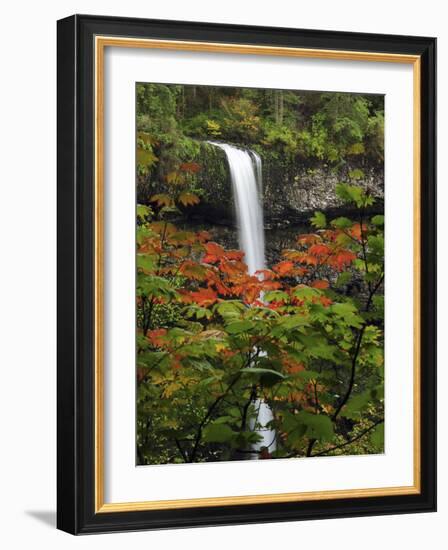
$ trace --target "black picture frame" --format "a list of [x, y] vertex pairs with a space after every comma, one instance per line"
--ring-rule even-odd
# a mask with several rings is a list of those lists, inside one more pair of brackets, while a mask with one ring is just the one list
[[[57, 175], [58, 181], [58, 390], [57, 527], [71, 534], [299, 520], [436, 511], [436, 503], [436, 131], [436, 42], [434, 38], [248, 26], [77, 15], [58, 21], [57, 131], [58, 135]], [[421, 221], [420, 324], [421, 346], [421, 491], [417, 494], [221, 506], [95, 513], [95, 449], [94, 326], [95, 304], [94, 288], [95, 260], [94, 232], [95, 224], [94, 191], [95, 140], [94, 113], [94, 39], [96, 35], [238, 44], [361, 52], [377, 52], [420, 56], [421, 63]]]

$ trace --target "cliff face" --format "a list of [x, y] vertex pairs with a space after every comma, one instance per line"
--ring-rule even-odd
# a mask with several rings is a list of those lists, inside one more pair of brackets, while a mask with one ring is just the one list
[[[286, 162], [259, 151], [262, 161], [264, 214], [266, 227], [286, 227], [291, 224], [305, 223], [318, 209], [335, 216], [344, 214], [349, 215], [350, 211], [343, 209], [335, 191], [336, 185], [341, 182], [360, 185], [369, 191], [377, 200], [371, 212], [380, 212], [384, 201], [384, 172], [381, 166], [346, 164], [341, 167], [332, 167], [328, 165], [304, 163], [299, 160]], [[198, 156], [193, 160], [201, 165], [201, 169], [197, 176], [197, 191], [201, 199], [200, 204], [187, 210], [186, 215], [193, 221], [197, 220], [219, 225], [232, 226], [235, 219], [231, 184], [229, 170], [224, 152], [210, 144], [204, 142], [200, 144]], [[162, 185], [159, 189], [153, 186], [152, 193], [164, 191]]]
[[283, 225], [287, 219], [290, 223], [306, 221], [317, 210], [325, 211], [336, 215], [343, 212], [341, 202], [336, 195], [335, 189], [337, 184], [341, 182], [360, 185], [369, 191], [377, 200], [377, 207], [372, 209], [380, 211], [384, 200], [384, 172], [380, 167], [363, 166], [362, 170], [358, 167], [346, 165], [338, 169], [327, 166], [311, 167], [305, 167], [298, 162], [282, 168], [274, 163], [266, 162], [264, 172], [264, 209], [268, 223]]

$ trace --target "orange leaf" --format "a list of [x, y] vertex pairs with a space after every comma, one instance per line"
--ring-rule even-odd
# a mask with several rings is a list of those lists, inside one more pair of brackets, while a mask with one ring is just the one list
[[306, 264], [309, 265], [317, 265], [318, 263], [318, 258], [316, 258], [316, 256], [308, 254], [309, 255], [304, 255], [301, 260], [301, 262]]
[[341, 271], [351, 264], [356, 258], [356, 255], [352, 252], [348, 250], [341, 250], [336, 254], [329, 260], [329, 264], [337, 269]]
[[297, 241], [301, 244], [311, 245], [314, 244], [321, 242], [322, 240], [320, 236], [316, 234], [302, 234], [297, 237]]
[[155, 347], [160, 347], [164, 342], [164, 338], [167, 332], [167, 329], [163, 328], [159, 328], [161, 329], [156, 329], [152, 330], [147, 333], [147, 337], [150, 341]]
[[220, 271], [230, 275], [241, 275], [246, 273], [247, 269], [246, 265], [242, 262], [231, 261], [221, 260], [219, 267]]
[[367, 229], [365, 225], [363, 223], [362, 229], [361, 231], [361, 226], [358, 222], [350, 228], [349, 233], [353, 238], [359, 241], [361, 240], [362, 233], [365, 233]]
[[291, 261], [287, 261], [285, 260], [273, 266], [273, 270], [277, 273], [282, 276], [286, 275], [291, 272], [291, 271], [294, 267], [294, 263]]
[[224, 257], [225, 253], [224, 249], [218, 244], [214, 242], [209, 242], [204, 245], [206, 252], [206, 254], [203, 259], [203, 263], [216, 263], [220, 258]]
[[283, 257], [293, 261], [301, 261], [304, 255], [304, 253], [296, 250], [285, 250], [281, 253]]
[[297, 362], [297, 361], [289, 357], [285, 357], [283, 360], [283, 363], [287, 372], [292, 374], [306, 370], [302, 362]]
[[245, 289], [244, 293], [245, 301], [247, 304], [251, 304], [259, 297], [260, 293], [260, 289], [259, 287], [254, 285], [255, 286], [250, 286]]
[[333, 303], [331, 299], [325, 296], [320, 296], [320, 301], [324, 307], [327, 307]]
[[185, 172], [196, 173], [200, 170], [200, 166], [198, 163], [192, 162], [185, 162], [187, 163], [182, 163], [179, 168], [183, 171]]
[[320, 256], [327, 256], [331, 254], [331, 250], [327, 245], [323, 244], [314, 244], [308, 250], [309, 254], [319, 257]]
[[280, 289], [282, 285], [279, 282], [275, 281], [263, 281], [262, 280], [261, 285], [263, 291], [274, 290]]
[[265, 281], [272, 280], [277, 278], [277, 274], [270, 270], [264, 269], [260, 270], [255, 271], [255, 276], [257, 276], [260, 280]]
[[329, 287], [329, 285], [328, 281], [324, 280], [316, 280], [311, 283], [311, 287], [318, 289], [325, 289]]
[[202, 306], [214, 304], [218, 299], [217, 293], [212, 289], [208, 288], [204, 288], [197, 291], [191, 292], [187, 295], [187, 298]]
[[239, 250], [226, 250], [225, 253], [226, 258], [229, 260], [241, 261], [242, 260], [244, 256], [244, 252]]

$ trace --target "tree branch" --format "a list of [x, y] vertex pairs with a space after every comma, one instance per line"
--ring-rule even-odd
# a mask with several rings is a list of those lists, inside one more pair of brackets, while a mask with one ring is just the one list
[[324, 451], [315, 454], [314, 457], [319, 456], [324, 456], [328, 453], [344, 447], [351, 444], [360, 439], [365, 435], [375, 428], [375, 427], [384, 422], [384, 419], [380, 419], [372, 424], [371, 426], [356, 436], [349, 440], [341, 444], [332, 447]]
[[175, 442], [178, 449], [184, 461], [184, 462], [188, 462], [188, 457], [186, 453], [182, 448], [180, 444], [180, 441], [176, 438], [175, 437]]
[[214, 411], [219, 404], [225, 397], [237, 382], [241, 376], [241, 371], [239, 371], [227, 388], [221, 395], [217, 397], [213, 403], [210, 406], [204, 418], [199, 425], [193, 448], [188, 462], [194, 462], [202, 435], [203, 429], [208, 421], [212, 415]]

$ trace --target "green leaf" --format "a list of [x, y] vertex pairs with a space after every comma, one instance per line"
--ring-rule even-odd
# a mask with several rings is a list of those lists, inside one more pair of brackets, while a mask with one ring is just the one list
[[218, 420], [210, 424], [204, 429], [203, 434], [203, 441], [206, 442], [224, 443], [229, 441], [234, 438], [238, 433], [234, 432], [230, 426], [226, 424], [219, 423], [219, 418]]
[[370, 440], [373, 446], [378, 450], [384, 451], [384, 423], [380, 423], [382, 424], [377, 425], [375, 429], [371, 432]]
[[348, 174], [350, 179], [357, 180], [363, 179], [365, 176], [363, 170], [359, 169], [350, 170]]
[[138, 204], [137, 207], [137, 216], [144, 218], [147, 216], [151, 215], [153, 212], [151, 208], [149, 206]]
[[306, 426], [306, 433], [307, 437], [321, 441], [329, 441], [333, 438], [334, 434], [333, 424], [328, 416], [321, 414], [313, 414], [306, 411], [302, 411], [296, 415], [298, 422]]
[[227, 332], [230, 334], [239, 334], [247, 331], [252, 328], [254, 326], [252, 322], [243, 320], [244, 321], [236, 321], [229, 324], [225, 327]]
[[324, 213], [317, 211], [316, 211], [313, 216], [310, 220], [312, 225], [317, 228], [322, 229], [326, 227], [327, 223], [326, 217]]
[[139, 367], [152, 368], [159, 365], [161, 366], [165, 364], [165, 359], [169, 359], [169, 352], [163, 352], [149, 351], [147, 352], [141, 353], [137, 355], [137, 364]]
[[287, 301], [289, 300], [289, 296], [286, 292], [278, 290], [273, 290], [275, 291], [267, 291], [263, 296], [263, 301], [268, 303], [274, 301]]
[[382, 215], [376, 215], [371, 218], [371, 221], [374, 225], [379, 226], [383, 226], [384, 224], [384, 216]]
[[157, 260], [155, 255], [143, 254], [137, 254], [137, 267], [145, 270], [146, 271], [152, 271], [157, 265]]
[[310, 287], [308, 286], [301, 286], [295, 289], [294, 288], [293, 295], [298, 298], [303, 299], [312, 298], [319, 295], [320, 294], [318, 290]]
[[353, 203], [359, 208], [373, 204], [374, 201], [372, 197], [367, 197], [362, 187], [341, 183], [336, 185], [335, 191], [337, 196], [345, 203]]
[[[173, 297], [177, 295], [176, 291], [172, 286], [170, 282], [162, 277], [156, 276], [147, 276], [139, 274], [138, 278], [137, 291], [137, 295], [142, 295], [160, 297], [158, 296], [169, 297]], [[137, 262], [140, 261], [138, 257]]]
[[246, 308], [241, 302], [233, 300], [233, 301], [229, 300], [217, 304], [215, 307], [215, 311], [217, 311], [225, 320], [229, 320], [233, 318], [239, 318], [241, 314]]
[[381, 235], [370, 235], [368, 238], [368, 245], [371, 252], [381, 257], [384, 253], [384, 237]]
[[336, 228], [339, 229], [347, 229], [352, 227], [353, 223], [349, 218], [344, 217], [340, 217], [333, 220], [332, 219], [331, 225]]
[[347, 325], [356, 328], [361, 328], [364, 322], [363, 318], [359, 315], [356, 308], [353, 304], [346, 302], [342, 303], [334, 303], [331, 307], [332, 312], [343, 319]]
[[291, 329], [296, 328], [300, 326], [305, 327], [309, 325], [309, 318], [301, 314], [296, 314], [280, 318], [279, 322], [284, 328]]
[[371, 394], [369, 390], [365, 392], [354, 396], [350, 398], [350, 399], [342, 411], [340, 415], [353, 420], [358, 419], [362, 416], [362, 412], [369, 403], [371, 399]]
[[245, 374], [271, 374], [283, 379], [284, 379], [288, 378], [283, 374], [274, 370], [265, 368], [255, 367], [247, 367], [249, 368], [244, 368], [240, 370]]
[[296, 424], [294, 429], [291, 430], [287, 432], [288, 442], [293, 445], [301, 442], [307, 431], [307, 426], [303, 424]]
[[304, 381], [308, 382], [311, 380], [318, 380], [320, 377], [320, 373], [319, 373], [315, 371], [310, 371], [306, 370], [304, 371], [300, 371], [295, 375]]
[[336, 282], [336, 287], [339, 288], [347, 284], [352, 278], [352, 273], [350, 272], [342, 272], [338, 277], [337, 281]]

